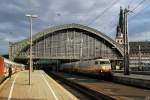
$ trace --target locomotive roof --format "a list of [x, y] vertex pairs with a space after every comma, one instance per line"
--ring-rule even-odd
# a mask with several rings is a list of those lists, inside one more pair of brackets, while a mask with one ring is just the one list
[[94, 60], [103, 61], [111, 61], [108, 59], [96, 59]]

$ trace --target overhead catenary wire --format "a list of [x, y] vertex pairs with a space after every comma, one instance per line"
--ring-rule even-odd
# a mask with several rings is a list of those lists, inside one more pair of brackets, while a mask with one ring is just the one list
[[[129, 11], [132, 12], [136, 10], [147, 0], [143, 0], [139, 2], [132, 10]], [[113, 29], [112, 29], [113, 30], [112, 32], [114, 32], [114, 28], [116, 26], [116, 24], [115, 25], [113, 25]], [[133, 0], [131, 0], [129, 3], [131, 5], [131, 3], [133, 3]], [[145, 7], [139, 11], [140, 11], [148, 7], [148, 6]], [[134, 13], [135, 14], [135, 13]], [[135, 15], [134, 15], [135, 16]]]
[[[144, 10], [149, 7], [149, 2], [146, 7], [145, 4], [143, 8], [142, 6], [142, 9], [141, 9], [136, 13], [132, 13], [132, 17], [131, 15], [129, 19], [130, 20], [136, 16], [143, 10]], [[136, 6], [136, 9], [134, 11], [138, 9], [140, 7], [137, 8]], [[143, 3], [145, 2], [140, 1]], [[141, 4], [140, 2], [138, 5]], [[145, 1], [147, 0], [143, 0]], [[133, 10], [131, 11], [133, 12]]]
[[[133, 12], [136, 10], [147, 0], [143, 0], [139, 2], [132, 10], [129, 10], [129, 12]], [[128, 7], [131, 5], [132, 2], [133, 2], [133, 0], [131, 0], [129, 3], [130, 4]], [[148, 7], [144, 7], [144, 9]], [[143, 10], [142, 8], [140, 11]], [[135, 14], [135, 13], [134, 13]], [[135, 16], [135, 15], [134, 15]], [[129, 20], [130, 20], [130, 19]]]
[[105, 13], [115, 5], [118, 1], [119, 0], [115, 0], [111, 5], [106, 8], [97, 16], [86, 25], [88, 26], [92, 24], [98, 19], [104, 15], [104, 13]]
[[[139, 8], [140, 5], [141, 7], [141, 3], [142, 4], [147, 0], [143, 0], [141, 1], [131, 10], [128, 11], [131, 12], [132, 12]], [[129, 6], [127, 7], [131, 7], [130, 6], [133, 2], [133, 0], [130, 0], [128, 4]], [[147, 8], [146, 6], [145, 8]]]
[[140, 15], [141, 11], [148, 7], [149, 7], [149, 5], [145, 7], [138, 12], [133, 14], [134, 15], [130, 16], [129, 20], [133, 19], [134, 18], [138, 15]]
[[146, 0], [142, 0], [138, 5], [131, 10], [133, 12], [134, 11], [143, 4]]

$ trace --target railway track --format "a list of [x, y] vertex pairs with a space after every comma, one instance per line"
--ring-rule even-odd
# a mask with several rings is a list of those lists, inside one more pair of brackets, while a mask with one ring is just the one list
[[70, 80], [68, 80], [65, 78], [55, 73], [46, 72], [48, 73], [46, 74], [48, 74], [55, 79], [59, 80], [60, 81], [74, 89], [85, 95], [91, 100], [115, 100], [115, 99], [111, 97], [101, 93], [93, 90], [83, 85], [82, 85]]
[[120, 84], [107, 81], [102, 80], [98, 80], [96, 79], [83, 76], [69, 74], [63, 73], [51, 73], [50, 75], [55, 78], [59, 79], [65, 83], [66, 84], [87, 95], [91, 98], [95, 100], [115, 100], [113, 99], [120, 100], [147, 100], [147, 98], [150, 98], [150, 90], [142, 89], [130, 86]]

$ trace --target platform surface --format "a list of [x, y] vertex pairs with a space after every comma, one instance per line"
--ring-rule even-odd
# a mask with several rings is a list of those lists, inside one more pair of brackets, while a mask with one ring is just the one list
[[9, 79], [1, 86], [0, 87], [0, 100], [77, 100], [77, 98], [65, 89], [54, 80], [50, 77], [44, 72], [40, 70], [39, 70], [31, 73], [31, 85], [29, 85], [28, 77], [29, 79], [28, 71], [23, 71], [18, 73], [14, 75]]
[[135, 74], [125, 75], [122, 73], [113, 73], [114, 76], [124, 77], [129, 78], [137, 79], [146, 80], [150, 81], [150, 75], [139, 75]]

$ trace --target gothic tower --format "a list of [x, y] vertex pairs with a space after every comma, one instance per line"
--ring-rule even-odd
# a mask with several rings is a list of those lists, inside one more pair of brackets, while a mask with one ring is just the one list
[[122, 39], [124, 39], [123, 35], [124, 37], [123, 32], [123, 24], [124, 20], [123, 15], [123, 10], [121, 6], [120, 9], [119, 20], [116, 30], [116, 36], [115, 41], [121, 45], [125, 44], [124, 43], [124, 40]]

